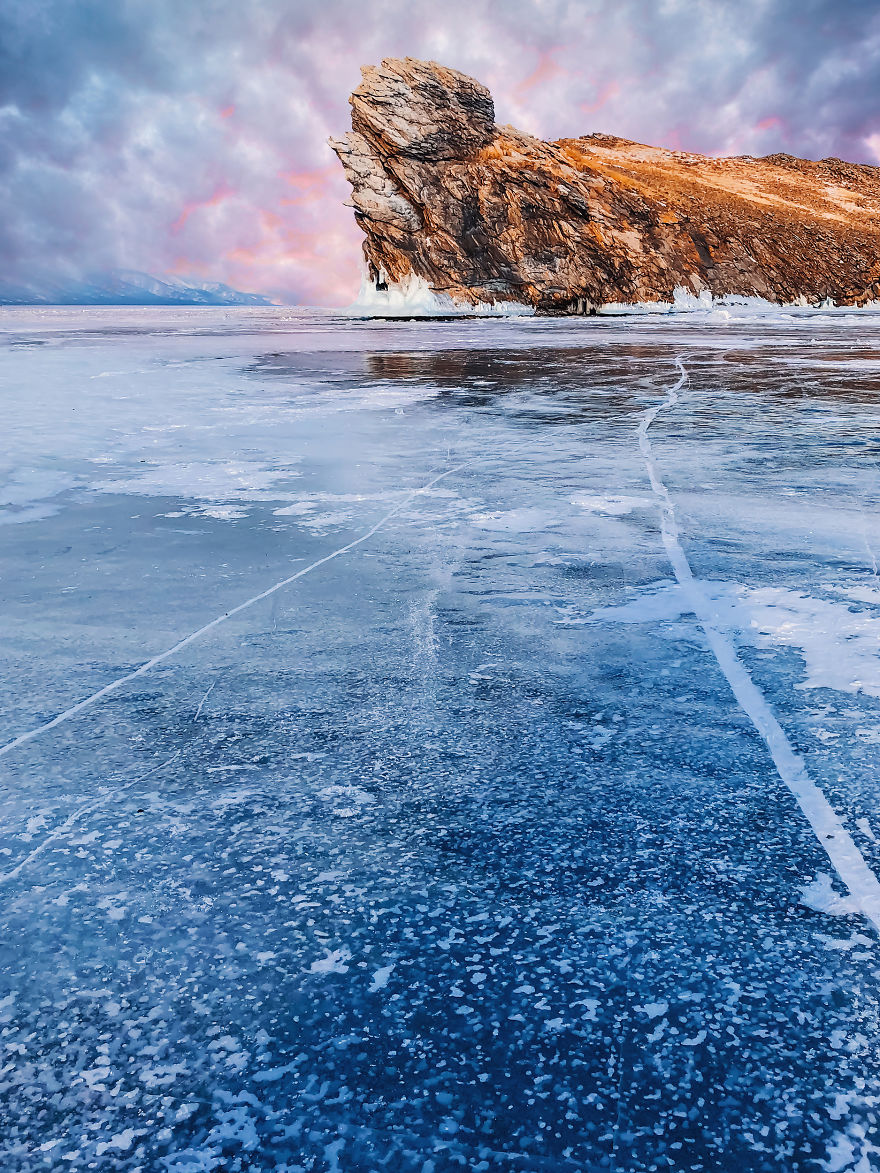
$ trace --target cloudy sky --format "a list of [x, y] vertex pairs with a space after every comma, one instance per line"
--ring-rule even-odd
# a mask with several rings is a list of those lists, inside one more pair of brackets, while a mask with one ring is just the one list
[[348, 128], [347, 95], [359, 81], [359, 65], [403, 54], [434, 59], [474, 74], [494, 92], [498, 119], [549, 139], [600, 130], [659, 145], [713, 154], [789, 152], [815, 158], [833, 155], [860, 162], [880, 162], [880, 0], [97, 0], [1, 0], [0, 19], [0, 279], [10, 282], [123, 268], [222, 282], [296, 303], [347, 304], [357, 291], [360, 234], [343, 202], [348, 190], [325, 139]]

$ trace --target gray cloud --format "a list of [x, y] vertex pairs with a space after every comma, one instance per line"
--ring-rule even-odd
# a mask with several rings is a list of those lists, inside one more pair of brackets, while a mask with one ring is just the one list
[[348, 125], [347, 95], [359, 80], [358, 65], [401, 54], [433, 58], [473, 74], [493, 89], [499, 118], [548, 138], [603, 130], [643, 141], [711, 153], [790, 153], [876, 162], [880, 156], [880, 4], [867, 0], [451, 0], [445, 2], [367, 0], [6, 0], [0, 11], [0, 280], [26, 281], [39, 274], [72, 275], [113, 267], [192, 275], [309, 302], [345, 302], [356, 290], [359, 234], [342, 202], [348, 191], [325, 139]]

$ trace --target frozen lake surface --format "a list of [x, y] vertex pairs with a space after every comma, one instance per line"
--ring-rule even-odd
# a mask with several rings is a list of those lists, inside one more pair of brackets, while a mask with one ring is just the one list
[[646, 319], [367, 321], [275, 310], [0, 310], [3, 662], [0, 743], [0, 1167], [6, 1173], [54, 1170], [445, 1173], [449, 1170], [867, 1173], [880, 1168], [880, 313], [717, 311]]

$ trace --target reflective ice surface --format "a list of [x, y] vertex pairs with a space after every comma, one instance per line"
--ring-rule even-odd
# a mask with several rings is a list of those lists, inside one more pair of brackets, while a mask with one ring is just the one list
[[[716, 1170], [869, 1172], [880, 1167], [880, 958], [875, 930], [854, 902], [728, 682], [670, 562], [637, 427], [686, 369], [687, 381], [650, 426], [650, 443], [701, 598], [869, 870], [880, 875], [880, 362], [879, 315], [809, 312], [759, 318], [735, 311], [649, 320], [354, 322], [282, 310], [2, 311], [2, 400], [2, 803], [0, 859], [0, 1168], [11, 1173], [43, 1169], [150, 1171]], [[130, 680], [126, 676], [217, 618], [222, 621]]]

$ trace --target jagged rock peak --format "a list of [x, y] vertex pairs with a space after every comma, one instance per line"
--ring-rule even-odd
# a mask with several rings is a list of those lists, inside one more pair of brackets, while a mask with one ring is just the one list
[[376, 284], [416, 275], [437, 291], [468, 302], [519, 301], [549, 312], [586, 312], [608, 302], [670, 301], [677, 288], [699, 293], [755, 295], [777, 302], [833, 300], [839, 304], [858, 304], [880, 298], [880, 170], [829, 158], [818, 163], [783, 154], [721, 159], [651, 147], [604, 133], [547, 143], [495, 122], [492, 96], [479, 82], [440, 64], [404, 57], [363, 69], [363, 81], [351, 96], [352, 131], [332, 143], [352, 186], [351, 204], [365, 235], [364, 254]]
[[460, 158], [483, 147], [495, 134], [494, 105], [491, 95], [484, 86], [464, 74], [436, 63], [405, 58], [383, 60], [380, 67], [366, 66], [362, 68], [363, 81], [350, 97], [353, 130], [391, 152], [426, 160]]

